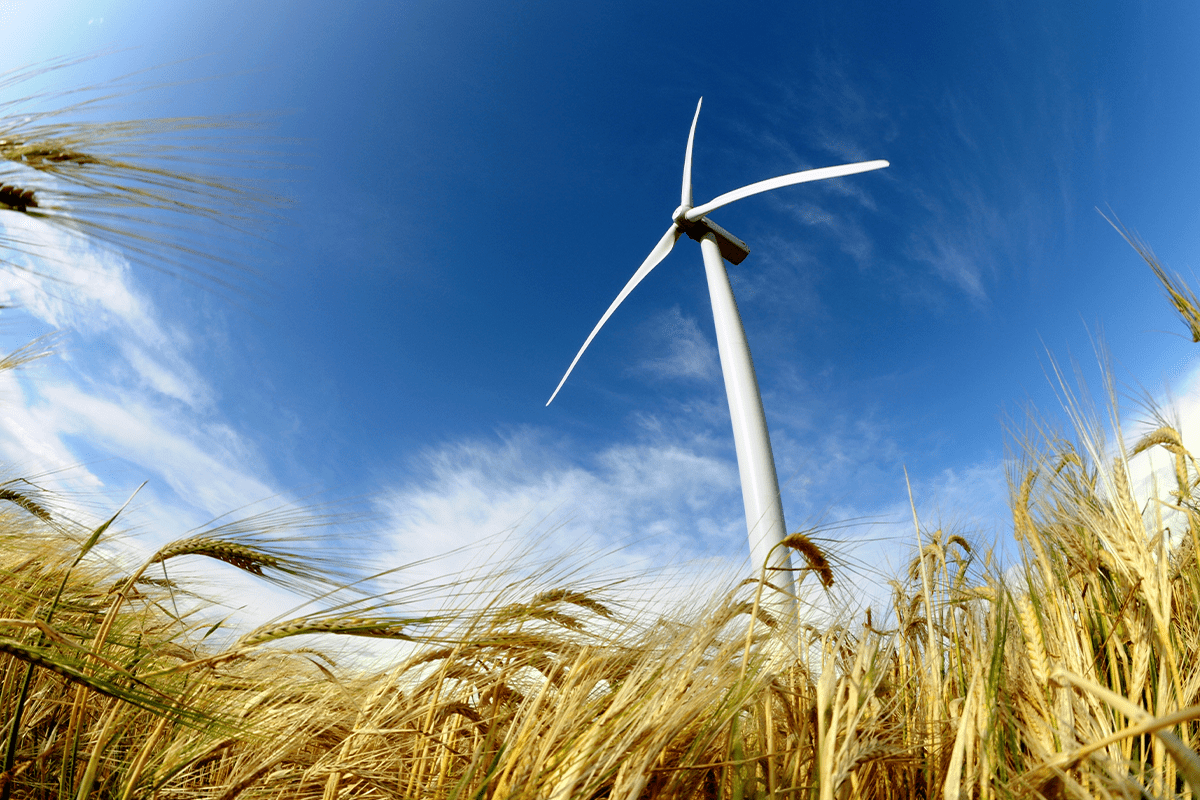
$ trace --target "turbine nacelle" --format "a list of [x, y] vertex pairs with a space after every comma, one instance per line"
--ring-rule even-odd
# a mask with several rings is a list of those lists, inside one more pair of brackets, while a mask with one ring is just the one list
[[693, 221], [686, 221], [678, 226], [684, 233], [697, 242], [701, 241], [706, 235], [711, 234], [716, 238], [721, 254], [726, 261], [736, 265], [741, 263], [749, 254], [749, 248], [746, 243], [706, 217]]

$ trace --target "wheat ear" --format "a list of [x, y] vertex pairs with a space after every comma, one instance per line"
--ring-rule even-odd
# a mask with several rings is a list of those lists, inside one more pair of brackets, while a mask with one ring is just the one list
[[809, 569], [815, 572], [825, 589], [833, 588], [834, 582], [834, 577], [832, 569], [822, 550], [803, 532], [798, 531], [788, 535], [781, 541], [782, 545], [800, 553], [808, 565]]
[[228, 563], [242, 570], [263, 577], [263, 567], [279, 567], [280, 559], [250, 546], [236, 542], [199, 536], [173, 542], [158, 551], [149, 563], [154, 564], [182, 555], [201, 555]]
[[393, 618], [326, 618], [304, 617], [252, 632], [240, 640], [238, 648], [251, 648], [271, 641], [298, 635], [322, 633], [415, 641], [411, 635], [405, 633], [405, 629], [413, 625], [429, 622], [430, 618], [397, 619]]
[[10, 489], [4, 489], [0, 488], [0, 501], [6, 501], [18, 506], [34, 516], [45, 522], [51, 522], [51, 516], [45, 508], [22, 494]]
[[12, 184], [0, 183], [0, 206], [0, 210], [9, 210], [25, 212], [30, 208], [35, 208], [39, 207], [34, 190], [21, 188]]

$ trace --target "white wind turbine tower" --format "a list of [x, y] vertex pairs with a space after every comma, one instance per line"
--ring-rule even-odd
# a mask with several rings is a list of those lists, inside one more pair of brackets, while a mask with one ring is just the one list
[[787, 549], [778, 546], [786, 534], [777, 476], [766, 421], [750, 352], [724, 263], [740, 264], [749, 253], [749, 246], [707, 218], [708, 213], [741, 199], [770, 190], [801, 183], [849, 175], [890, 166], [884, 159], [802, 171], [764, 180], [723, 194], [703, 205], [693, 206], [691, 171], [694, 135], [702, 101], [701, 97], [690, 129], [685, 156], [680, 206], [673, 213], [671, 226], [609, 307], [582, 346], [546, 405], [553, 401], [596, 334], [633, 289], [669, 254], [678, 238], [685, 233], [701, 245], [713, 311], [720, 359], [729, 403], [753, 567], [760, 570], [770, 557], [768, 580], [785, 593], [784, 597], [768, 598], [768, 605], [781, 612], [790, 609], [794, 588]]

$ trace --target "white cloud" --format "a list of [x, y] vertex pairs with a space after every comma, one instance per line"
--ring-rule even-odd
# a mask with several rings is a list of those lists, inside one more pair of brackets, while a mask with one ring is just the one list
[[471, 576], [492, 578], [481, 599], [490, 601], [501, 587], [560, 586], [583, 589], [621, 583], [614, 596], [625, 614], [668, 615], [672, 604], [693, 600], [750, 574], [735, 465], [687, 447], [660, 443], [613, 446], [600, 453], [590, 466], [574, 464], [562, 457], [562, 444], [527, 429], [496, 440], [465, 441], [425, 452], [413, 466], [423, 479], [403, 482], [381, 495], [376, 505], [385, 518], [380, 541], [380, 552], [390, 550], [391, 565], [415, 564], [394, 575], [396, 586], [427, 587], [427, 595], [413, 601], [437, 607], [448, 581], [461, 589]]
[[5, 214], [0, 219], [0, 242], [6, 244], [4, 257], [21, 267], [11, 273], [18, 280], [4, 288], [5, 302], [14, 302], [33, 316], [52, 326], [88, 332], [106, 330], [118, 325], [132, 330], [157, 328], [144, 301], [130, 286], [129, 265], [120, 255], [93, 247], [84, 238], [41, 221], [14, 214]]
[[[52, 355], [16, 371], [0, 372], [0, 461], [4, 466], [4, 479], [24, 478], [45, 491], [54, 517], [89, 527], [110, 516], [143, 481], [147, 481], [95, 554], [127, 562], [143, 559], [163, 544], [233, 510], [278, 495], [251, 443], [218, 417], [213, 391], [190, 360], [189, 341], [136, 286], [126, 261], [57, 230], [19, 219], [0, 232], [0, 243], [20, 236], [26, 250], [35, 245], [40, 257], [8, 270], [0, 302], [17, 306], [4, 311], [6, 326], [0, 330], [0, 349], [10, 352], [50, 326], [65, 333]], [[192, 574], [192, 586], [247, 612], [237, 618], [248, 625], [299, 603], [298, 596], [253, 581], [230, 566], [195, 563], [172, 565], [172, 577]]]
[[807, 225], [823, 228], [833, 235], [842, 251], [851, 256], [860, 268], [868, 268], [872, 265], [874, 249], [871, 238], [861, 224], [856, 219], [842, 215], [836, 215], [811, 202], [787, 205], [788, 210]]
[[684, 316], [679, 307], [675, 306], [668, 311], [657, 315], [647, 324], [651, 331], [650, 338], [661, 343], [661, 347], [656, 346], [655, 350], [666, 349], [665, 355], [644, 361], [637, 366], [637, 370], [648, 372], [660, 377], [681, 379], [717, 380], [720, 376], [720, 372], [716, 348], [704, 336], [694, 318]]
[[94, 491], [122, 473], [112, 489], [114, 499], [145, 479], [161, 482], [177, 495], [170, 500], [177, 534], [185, 520], [201, 522], [235, 507], [275, 494], [250, 443], [218, 418], [214, 391], [192, 362], [190, 341], [136, 285], [127, 262], [119, 255], [90, 244], [83, 238], [21, 215], [8, 214], [0, 218], [0, 242], [7, 244], [4, 255], [15, 263], [0, 294], [0, 303], [14, 306], [5, 316], [17, 314], [17, 326], [0, 331], [0, 346], [9, 351], [22, 345], [30, 330], [60, 329], [65, 335], [52, 356], [28, 366], [20, 375], [0, 375], [0, 389], [7, 404], [0, 413], [0, 450], [7, 462], [30, 474], [42, 475], [69, 469], [73, 486]]
[[1200, 378], [1200, 354], [1195, 347], [1190, 347], [1187, 351], [1185, 356], [1167, 368], [1165, 378], [1169, 387], [1183, 387], [1185, 401], [1195, 394], [1196, 383]]
[[176, 363], [173, 369], [149, 353], [143, 348], [132, 342], [121, 342], [120, 347], [121, 353], [128, 365], [133, 370], [141, 385], [172, 399], [178, 400], [192, 407], [205, 405], [210, 401], [209, 392], [197, 375], [195, 370], [185, 363]]
[[41, 222], [10, 214], [0, 220], [0, 242], [21, 241], [13, 260], [19, 265], [9, 273], [16, 279], [0, 290], [0, 303], [21, 308], [26, 315], [55, 329], [75, 332], [79, 339], [95, 347], [88, 358], [104, 360], [111, 368], [127, 373], [143, 386], [197, 408], [213, 403], [212, 389], [191, 364], [188, 355], [190, 339], [175, 327], [168, 328], [152, 302], [135, 288], [129, 265], [121, 256], [89, 244], [85, 239]]
[[250, 471], [254, 466], [230, 451], [222, 442], [195, 426], [176, 419], [174, 415], [146, 403], [144, 398], [128, 395], [111, 401], [68, 385], [48, 385], [40, 391], [48, 415], [52, 415], [54, 429], [61, 433], [86, 436], [89, 442], [120, 458], [134, 463], [162, 477], [181, 499], [213, 516], [223, 515], [229, 508], [248, 504], [276, 493]]
[[938, 276], [947, 282], [956, 285], [975, 301], [982, 302], [988, 298], [983, 284], [982, 265], [987, 262], [980, 249], [971, 246], [962, 236], [965, 232], [965, 226], [958, 229], [957, 234], [937, 231], [932, 227], [922, 236], [913, 242], [908, 254], [914, 259], [928, 264]]
[[390, 535], [406, 561], [430, 556], [510, 530], [533, 530], [542, 519], [557, 530], [548, 548], [608, 547], [622, 541], [630, 544], [631, 553], [684, 553], [698, 556], [728, 545], [726, 537], [738, 530], [740, 514], [732, 514], [729, 500], [738, 497], [734, 465], [684, 447], [660, 444], [613, 446], [599, 455], [591, 469], [573, 464], [555, 455], [557, 444], [531, 431], [522, 431], [497, 442], [463, 442], [425, 453], [416, 468], [426, 479], [401, 485], [385, 493], [381, 503], [393, 520]]
[[[521, 554], [525, 566], [563, 559], [576, 574], [595, 580], [674, 566], [680, 595], [701, 590], [717, 571], [728, 579], [751, 574], [736, 464], [700, 441], [673, 444], [657, 436], [654, 442], [616, 445], [601, 451], [588, 466], [570, 463], [556, 455], [566, 448], [528, 429], [496, 441], [463, 442], [427, 452], [415, 468], [426, 480], [400, 484], [383, 496], [379, 505], [390, 521], [384, 528], [396, 565], [439, 556], [459, 546], [468, 549], [398, 576], [401, 581], [434, 580]], [[819, 590], [808, 599], [807, 614], [873, 607], [878, 621], [889, 607], [891, 591], [885, 580], [903, 571], [916, 540], [902, 480], [884, 506], [866, 509], [849, 504], [824, 504], [821, 518], [792, 517], [790, 530], [817, 525], [816, 539], [829, 554], [837, 572], [832, 604]], [[1006, 516], [1007, 487], [1002, 464], [982, 463], [913, 483], [922, 528], [942, 526], [977, 537], [985, 550], [993, 544], [991, 522], [996, 515]], [[860, 465], [835, 464], [815, 455], [798, 478], [810, 478], [829, 493]]]

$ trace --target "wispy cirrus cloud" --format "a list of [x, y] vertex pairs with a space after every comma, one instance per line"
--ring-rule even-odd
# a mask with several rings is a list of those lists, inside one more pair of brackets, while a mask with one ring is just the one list
[[963, 238], [938, 234], [919, 236], [912, 244], [908, 252], [911, 258], [928, 266], [936, 276], [959, 289], [969, 298], [978, 303], [986, 302], [988, 294], [985, 284], [985, 264], [983, 252], [976, 244]]
[[424, 557], [547, 518], [568, 532], [560, 539], [567, 547], [607, 545], [625, 540], [633, 547], [660, 552], [681, 550], [702, 553], [708, 548], [726, 546], [728, 533], [736, 529], [737, 516], [731, 513], [729, 501], [737, 497], [736, 468], [724, 459], [686, 444], [661, 441], [610, 446], [596, 454], [589, 464], [578, 464], [559, 455], [567, 446], [531, 429], [524, 429], [493, 440], [465, 440], [426, 451], [414, 460], [410, 471], [415, 477], [384, 491], [379, 502], [390, 511], [394, 527], [390, 535], [399, 547]]
[[696, 319], [683, 315], [678, 305], [656, 315], [644, 325], [650, 339], [657, 343], [655, 349], [663, 352], [662, 356], [646, 359], [634, 367], [635, 371], [650, 373], [657, 377], [676, 379], [716, 380], [721, 375], [716, 349], [702, 333]]
[[97, 345], [89, 357], [120, 373], [113, 380], [133, 383], [179, 401], [198, 411], [212, 405], [213, 389], [192, 364], [190, 336], [168, 320], [137, 287], [129, 263], [117, 253], [91, 244], [83, 237], [22, 216], [9, 214], [0, 223], [0, 242], [16, 239], [24, 243], [16, 254], [4, 253], [13, 262], [9, 273], [12, 279], [0, 291], [0, 303], [20, 309], [28, 321], [73, 334], [77, 343]]
[[854, 217], [834, 213], [811, 201], [789, 205], [790, 212], [805, 225], [822, 229], [833, 236], [839, 248], [853, 259], [860, 269], [869, 268], [874, 260], [875, 249], [871, 235], [859, 220]]
[[3, 240], [23, 243], [12, 259], [0, 297], [9, 325], [2, 335], [4, 349], [15, 349], [31, 336], [53, 328], [62, 334], [54, 354], [19, 373], [2, 376], [13, 403], [0, 420], [0, 451], [37, 475], [69, 469], [73, 479], [94, 488], [107, 484], [104, 473], [118, 463], [170, 489], [181, 520], [203, 521], [242, 505], [276, 494], [249, 439], [235, 431], [222, 417], [216, 403], [217, 393], [198, 368], [190, 337], [140, 290], [127, 262], [119, 255], [89, 243], [85, 238], [11, 213], [3, 218]]

